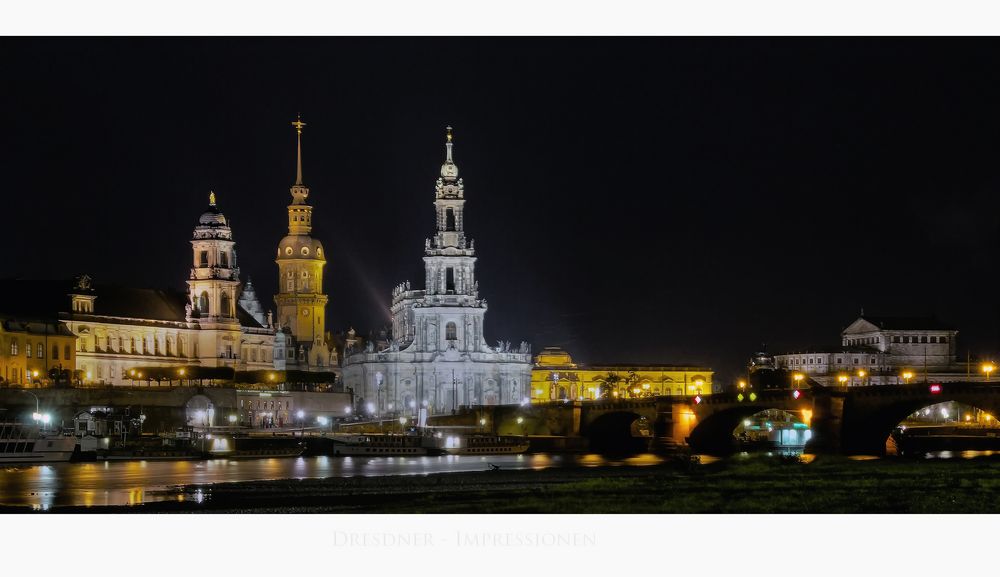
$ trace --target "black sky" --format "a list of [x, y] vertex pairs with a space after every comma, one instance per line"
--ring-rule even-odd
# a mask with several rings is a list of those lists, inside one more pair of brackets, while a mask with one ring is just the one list
[[937, 315], [960, 329], [960, 353], [987, 354], [1000, 348], [1000, 322], [995, 281], [1000, 235], [997, 164], [1000, 147], [1000, 45], [992, 39], [86, 39], [0, 39], [0, 162], [5, 250], [2, 276], [56, 278], [87, 271], [98, 281], [183, 289], [191, 258], [188, 239], [212, 189], [232, 223], [242, 270], [252, 276], [267, 307], [273, 307], [276, 243], [285, 233], [288, 190], [294, 175], [294, 115], [303, 115], [305, 177], [314, 207], [314, 233], [328, 248], [329, 329], [375, 329], [386, 323], [389, 292], [401, 280], [422, 283], [422, 241], [433, 232], [433, 187], [443, 156], [443, 127], [454, 125], [457, 163], [466, 182], [467, 232], [477, 241], [479, 288], [490, 304], [487, 338], [565, 346], [580, 362], [706, 362], [730, 378], [763, 341], [772, 352], [837, 341], [839, 331], [859, 314]]

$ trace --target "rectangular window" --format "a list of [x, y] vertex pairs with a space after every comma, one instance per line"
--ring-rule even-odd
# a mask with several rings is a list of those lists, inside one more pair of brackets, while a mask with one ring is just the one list
[[[32, 358], [32, 346], [30, 342], [31, 341], [27, 342], [26, 343], [26, 357], [28, 358]], [[39, 349], [42, 350], [42, 346], [43, 345], [39, 344]]]
[[446, 291], [453, 292], [455, 291], [455, 281], [454, 268], [448, 267], [446, 270]]

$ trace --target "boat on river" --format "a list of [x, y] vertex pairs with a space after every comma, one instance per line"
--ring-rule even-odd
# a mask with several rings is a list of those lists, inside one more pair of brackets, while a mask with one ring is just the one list
[[359, 435], [341, 435], [331, 438], [333, 443], [331, 453], [336, 456], [413, 456], [436, 455], [443, 453], [430, 438], [418, 435], [368, 434]]
[[75, 437], [43, 432], [38, 426], [18, 423], [0, 423], [0, 463], [28, 463], [65, 462], [70, 460], [74, 453], [77, 443]]
[[477, 433], [475, 434], [445, 435], [436, 438], [437, 444], [445, 454], [460, 455], [482, 455], [519, 454], [527, 451], [530, 443], [526, 436], [511, 436]]

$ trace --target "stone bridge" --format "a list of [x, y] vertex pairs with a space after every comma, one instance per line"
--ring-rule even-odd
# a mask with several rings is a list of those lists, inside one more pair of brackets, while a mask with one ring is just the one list
[[930, 405], [950, 401], [972, 406], [996, 416], [1000, 410], [1000, 384], [961, 382], [938, 384], [887, 385], [844, 389], [819, 387], [801, 390], [797, 397], [792, 390], [764, 391], [740, 399], [736, 393], [707, 395], [701, 398], [669, 396], [607, 402], [560, 402], [515, 406], [464, 407], [458, 414], [431, 417], [430, 425], [480, 428], [501, 434], [516, 434], [587, 437], [593, 450], [622, 448], [635, 443], [636, 423], [644, 419], [655, 440], [670, 445], [687, 445], [697, 452], [724, 453], [732, 451], [734, 431], [743, 419], [764, 410], [775, 409], [788, 412], [810, 425], [814, 434], [807, 450], [814, 452], [854, 454], [884, 454], [886, 439], [895, 427], [910, 414]]

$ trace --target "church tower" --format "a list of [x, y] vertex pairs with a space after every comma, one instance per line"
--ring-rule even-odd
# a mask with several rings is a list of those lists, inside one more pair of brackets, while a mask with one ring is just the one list
[[209, 207], [200, 217], [191, 241], [193, 252], [193, 267], [188, 281], [190, 300], [193, 315], [204, 329], [220, 325], [237, 324], [236, 307], [240, 282], [232, 231], [226, 218], [216, 205], [216, 198], [213, 191], [209, 196]]
[[436, 234], [425, 245], [425, 295], [458, 295], [476, 299], [477, 289], [474, 273], [474, 243], [467, 242], [464, 230], [464, 183], [458, 176], [458, 168], [453, 159], [452, 128], [448, 126], [446, 138], [446, 158], [435, 187]]
[[294, 340], [288, 351], [288, 360], [312, 366], [325, 366], [331, 363], [325, 340], [325, 307], [329, 299], [323, 292], [323, 270], [326, 260], [322, 243], [311, 237], [312, 206], [306, 203], [310, 190], [303, 184], [301, 134], [305, 124], [299, 119], [292, 123], [296, 130], [297, 140], [297, 170], [295, 183], [290, 190], [292, 202], [288, 207], [288, 234], [279, 243], [277, 253], [279, 292], [275, 297], [278, 321]]

